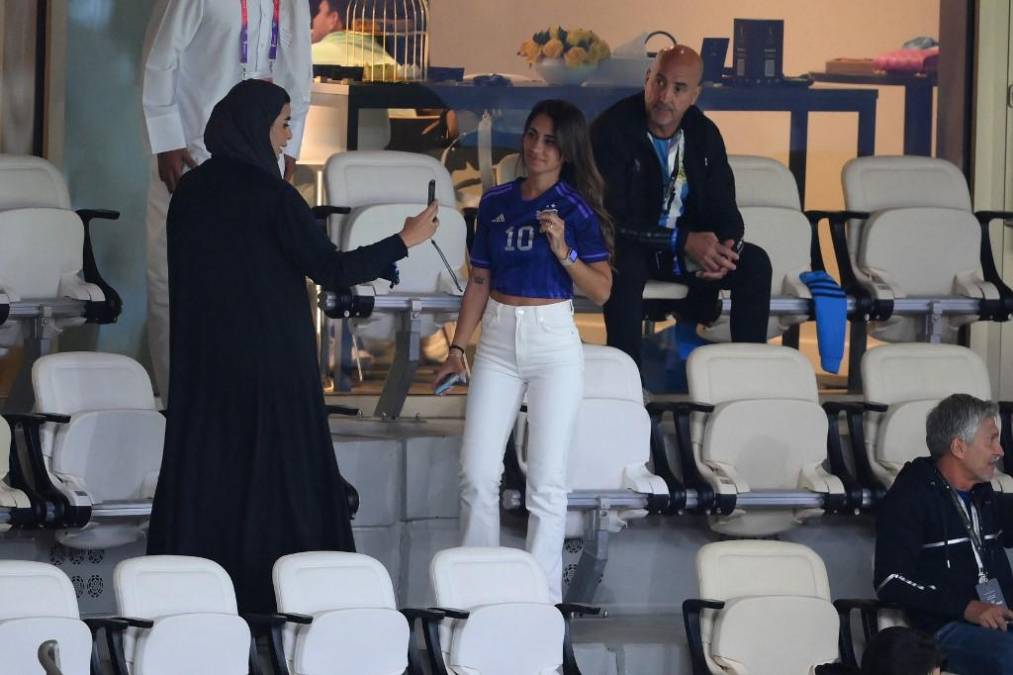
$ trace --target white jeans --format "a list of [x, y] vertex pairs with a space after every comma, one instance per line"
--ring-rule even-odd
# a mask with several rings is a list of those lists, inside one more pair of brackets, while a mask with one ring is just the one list
[[148, 342], [156, 384], [164, 406], [168, 406], [169, 370], [169, 291], [167, 261], [166, 218], [171, 195], [158, 175], [157, 160], [153, 155], [151, 162], [151, 175], [148, 194], [146, 225], [147, 235], [147, 278]]
[[547, 574], [550, 591], [557, 603], [561, 598], [562, 548], [565, 531], [567, 499], [567, 456], [582, 395], [583, 381], [583, 352], [570, 301], [535, 307], [516, 307], [502, 304], [490, 298], [482, 320], [482, 331], [468, 395], [461, 459], [461, 518], [462, 540], [464, 546], [498, 546], [500, 533], [499, 498], [504, 449], [526, 390], [528, 415], [526, 503], [529, 514], [526, 546]]

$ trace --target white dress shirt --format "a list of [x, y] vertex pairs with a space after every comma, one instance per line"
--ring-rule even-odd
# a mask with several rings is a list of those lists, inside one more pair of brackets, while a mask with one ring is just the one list
[[[143, 109], [152, 154], [185, 147], [196, 162], [201, 163], [209, 157], [203, 141], [204, 129], [214, 106], [243, 76], [240, 42], [242, 23], [241, 0], [164, 0], [155, 7], [149, 29], [151, 39], [145, 60], [142, 90]], [[309, 6], [306, 0], [280, 0], [279, 39], [277, 57], [272, 66], [269, 58], [274, 0], [248, 0], [248, 61], [245, 78], [270, 79], [287, 91], [291, 99], [291, 128], [293, 136], [284, 153], [297, 159], [310, 98], [312, 74]]]

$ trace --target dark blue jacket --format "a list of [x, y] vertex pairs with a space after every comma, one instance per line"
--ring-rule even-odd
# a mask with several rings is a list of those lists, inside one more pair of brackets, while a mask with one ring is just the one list
[[[641, 92], [620, 101], [601, 114], [592, 124], [591, 135], [596, 164], [605, 181], [605, 208], [614, 220], [618, 237], [669, 247], [672, 231], [659, 226], [663, 187], [661, 166], [647, 133], [647, 118], [644, 96]], [[678, 232], [677, 253], [682, 254], [686, 233], [690, 231], [713, 231], [720, 240], [739, 240], [743, 236], [744, 224], [736, 205], [734, 179], [721, 135], [715, 124], [693, 105], [686, 111], [680, 125], [685, 137], [685, 156], [683, 160], [689, 191], [683, 214], [677, 223]]]
[[[977, 599], [978, 569], [963, 521], [949, 493], [949, 488], [931, 458], [923, 457], [906, 464], [878, 507], [874, 583], [879, 599], [903, 605], [912, 626], [933, 633], [948, 622], [963, 620], [963, 612], [969, 602]], [[972, 500], [978, 510], [981, 532], [985, 540], [985, 566], [990, 577], [998, 579], [1007, 602], [1013, 602], [1013, 576], [1004, 548], [1013, 545], [1013, 496], [994, 492], [989, 483], [979, 483], [971, 490]]]

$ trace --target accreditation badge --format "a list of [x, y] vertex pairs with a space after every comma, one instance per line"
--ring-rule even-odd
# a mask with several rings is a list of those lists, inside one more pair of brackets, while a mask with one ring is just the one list
[[997, 579], [989, 579], [976, 585], [975, 589], [979, 599], [981, 602], [1007, 607], [1002, 590]]

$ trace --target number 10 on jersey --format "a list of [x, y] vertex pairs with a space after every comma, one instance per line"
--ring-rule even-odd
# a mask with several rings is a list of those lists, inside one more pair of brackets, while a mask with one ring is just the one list
[[533, 246], [535, 231], [533, 225], [526, 225], [516, 229], [516, 249], [515, 246], [515, 228], [511, 226], [505, 230], [506, 236], [506, 240], [505, 251], [511, 251], [519, 250], [522, 251], [529, 251]]

